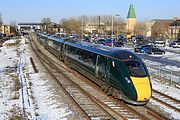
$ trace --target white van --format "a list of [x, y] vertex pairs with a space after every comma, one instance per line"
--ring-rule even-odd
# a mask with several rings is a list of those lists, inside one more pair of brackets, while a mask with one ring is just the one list
[[165, 47], [165, 41], [155, 41], [155, 46], [158, 47]]

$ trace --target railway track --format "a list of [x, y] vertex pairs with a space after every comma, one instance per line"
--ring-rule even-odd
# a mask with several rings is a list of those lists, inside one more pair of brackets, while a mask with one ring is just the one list
[[25, 120], [26, 116], [27, 112], [26, 114], [25, 105], [25, 99], [24, 90], [25, 92], [24, 87], [25, 84], [24, 81], [25, 83], [24, 79], [23, 70], [21, 69], [23, 69], [21, 64], [23, 64], [21, 56], [20, 57], [19, 63], [18, 67], [19, 65], [18, 72], [19, 75], [18, 75], [20, 83], [20, 90], [21, 94], [22, 108], [22, 116], [21, 114], [22, 120]]
[[59, 71], [58, 69], [47, 56], [41, 56], [44, 55], [40, 52], [35, 43], [31, 43], [33, 49], [43, 65], [44, 65], [48, 72], [57, 82], [58, 80], [58, 82], [61, 87], [61, 91], [62, 89], [80, 112], [82, 115], [84, 119], [97, 119], [95, 118], [104, 119], [116, 119], [104, 109], [95, 101], [82, 90], [79, 86], [74, 83], [67, 77], [65, 75], [67, 71]]
[[[154, 111], [154, 110], [143, 107], [137, 107], [136, 105], [136, 109], [133, 108], [123, 103], [123, 102], [108, 96], [100, 90], [95, 89], [89, 85], [84, 82], [80, 82], [82, 81], [78, 79], [73, 79], [73, 84], [71, 79], [70, 81], [68, 76], [74, 77], [69, 73], [77, 73], [72, 70], [57, 63], [48, 57], [43, 53], [39, 50], [35, 42], [33, 42], [38, 55], [39, 53], [39, 56], [42, 55], [40, 58], [43, 63], [46, 67], [47, 69], [52, 68], [48, 70], [51, 75], [60, 82], [60, 84], [67, 93], [67, 95], [72, 98], [74, 102], [82, 112], [86, 118], [90, 118], [91, 119], [96, 117], [100, 117], [100, 116], [106, 119], [169, 119], [165, 117], [163, 117]], [[32, 35], [31, 34], [30, 38], [32, 42], [35, 38], [34, 39]], [[96, 116], [93, 116], [92, 110], [93, 111]], [[79, 78], [80, 75], [74, 75]], [[87, 109], [87, 108], [90, 108], [89, 113]], [[88, 101], [91, 101], [92, 103], [88, 103]], [[101, 111], [105, 111], [103, 113], [99, 112]], [[89, 106], [93, 104], [95, 106]], [[89, 107], [83, 107], [87, 105]], [[58, 79], [61, 78], [61, 81]], [[62, 80], [62, 76], [64, 77]], [[67, 82], [68, 80], [69, 82], [68, 84]], [[100, 113], [99, 115], [96, 113]], [[83, 79], [85, 79], [84, 76]], [[73, 87], [76, 86], [76, 88]], [[62, 73], [64, 74], [59, 74]]]
[[180, 101], [171, 97], [156, 90], [153, 90], [153, 94], [151, 98], [166, 106], [171, 109], [179, 113], [180, 113]]
[[[24, 71], [25, 63], [24, 52], [24, 48], [20, 45], [19, 49], [18, 47], [18, 52], [19, 58], [17, 70], [20, 87], [19, 89], [20, 95], [20, 100], [21, 104], [20, 105], [22, 110], [21, 111], [21, 119], [23, 120], [27, 120], [29, 116], [29, 114], [27, 110], [27, 107], [31, 106], [30, 105], [30, 98], [27, 97], [27, 96], [29, 92], [27, 88], [28, 88], [28, 85], [25, 72]], [[34, 116], [34, 112], [32, 112], [32, 116]]]

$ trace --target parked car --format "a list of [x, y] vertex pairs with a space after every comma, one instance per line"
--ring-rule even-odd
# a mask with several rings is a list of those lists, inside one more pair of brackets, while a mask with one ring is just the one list
[[116, 40], [108, 39], [106, 40], [104, 45], [108, 46], [112, 46], [112, 42], [114, 45], [115, 41]]
[[158, 47], [165, 47], [165, 41], [155, 41], [155, 46]]
[[124, 43], [122, 42], [114, 42], [114, 47], [124, 47]]
[[143, 52], [142, 49], [145, 48], [153, 47], [153, 45], [139, 45], [141, 46], [137, 46], [134, 48], [134, 52]]
[[173, 45], [173, 48], [180, 48], [180, 41], [175, 41]]
[[153, 47], [148, 49], [147, 49], [144, 51], [148, 54], [165, 54], [165, 51], [160, 49], [160, 48]]
[[147, 53], [145, 52], [149, 50], [148, 49], [152, 48], [150, 47], [142, 47], [144, 48], [140, 49], [139, 53]]
[[104, 39], [100, 39], [96, 41], [96, 44], [103, 44], [104, 45], [106, 40]]
[[148, 45], [150, 45], [155, 46], [155, 42], [149, 42]]

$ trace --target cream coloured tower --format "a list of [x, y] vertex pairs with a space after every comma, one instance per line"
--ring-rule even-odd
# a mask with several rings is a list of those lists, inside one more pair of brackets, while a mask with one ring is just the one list
[[131, 4], [129, 8], [128, 14], [127, 17], [126, 30], [127, 33], [129, 34], [133, 34], [135, 26], [137, 22], [136, 20], [136, 16], [134, 8], [132, 4]]

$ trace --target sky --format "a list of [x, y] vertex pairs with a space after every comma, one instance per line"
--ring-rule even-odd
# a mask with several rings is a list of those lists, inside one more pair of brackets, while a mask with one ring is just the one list
[[3, 22], [8, 24], [11, 21], [16, 21], [17, 23], [22, 22], [40, 22], [43, 18], [50, 17], [53, 22], [57, 22], [57, 23], [63, 18], [76, 17], [84, 15], [90, 16], [89, 15], [97, 16], [95, 15], [108, 15], [119, 14], [121, 18], [126, 19], [128, 12], [128, 11], [130, 4], [133, 4], [134, 6], [137, 18], [140, 21], [155, 19], [170, 19], [176, 16], [180, 18], [180, 9], [179, 4], [180, 6], [180, 0], [1, 0], [0, 5], [0, 11], [2, 18]]

